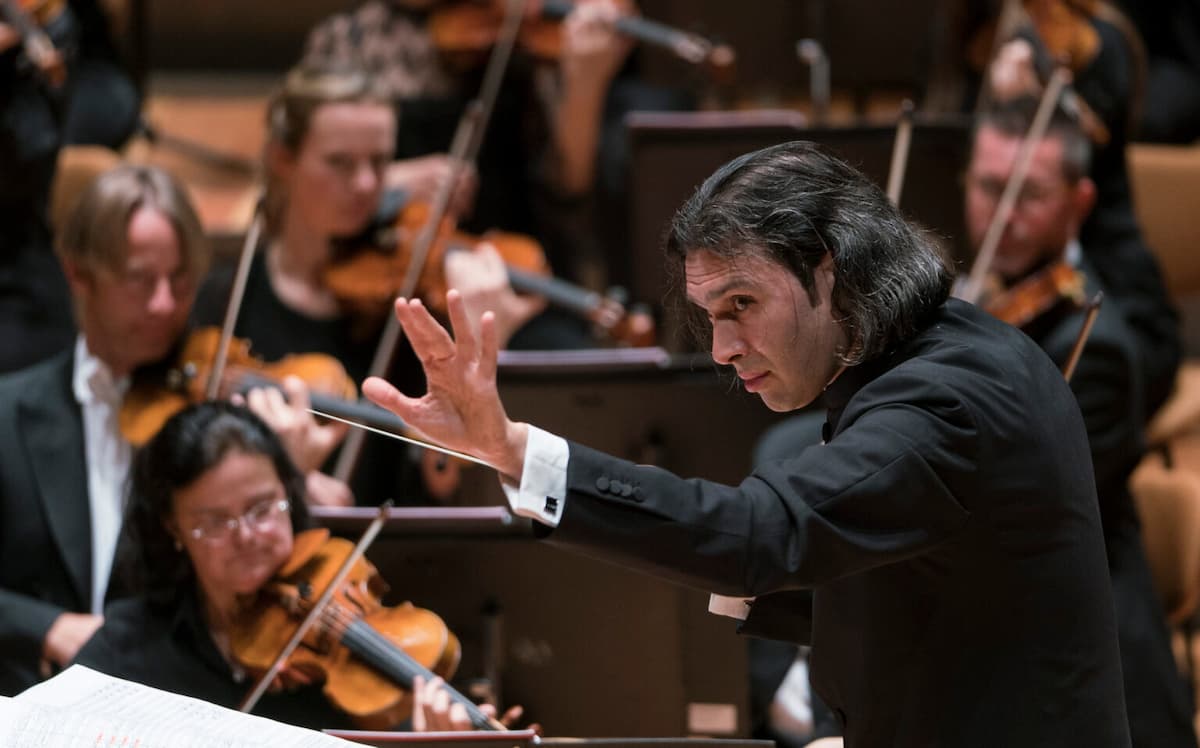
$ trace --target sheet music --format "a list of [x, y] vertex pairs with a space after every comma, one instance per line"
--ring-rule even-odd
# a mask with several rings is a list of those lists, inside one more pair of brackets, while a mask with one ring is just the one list
[[50, 680], [33, 687], [14, 698], [0, 702], [0, 745], [34, 748], [116, 747], [137, 748], [210, 748], [214, 746], [244, 748], [272, 745], [324, 748], [354, 745], [346, 741], [313, 731], [242, 713], [205, 702], [105, 675], [76, 664]]

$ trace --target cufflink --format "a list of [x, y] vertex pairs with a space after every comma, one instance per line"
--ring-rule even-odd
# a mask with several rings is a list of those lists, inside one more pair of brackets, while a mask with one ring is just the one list
[[547, 497], [544, 506], [544, 512], [549, 515], [554, 516], [558, 510], [558, 500], [552, 497]]

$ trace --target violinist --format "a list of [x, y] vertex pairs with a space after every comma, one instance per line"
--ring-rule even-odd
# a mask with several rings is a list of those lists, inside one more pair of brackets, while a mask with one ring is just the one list
[[[1074, 89], [1094, 122], [1088, 131], [1094, 145], [1089, 175], [1096, 186], [1096, 204], [1079, 231], [1083, 246], [1113, 306], [1121, 310], [1135, 337], [1147, 419], [1160, 406], [1173, 387], [1181, 352], [1177, 312], [1172, 308], [1158, 265], [1141, 232], [1134, 210], [1125, 149], [1131, 138], [1144, 83], [1144, 52], [1136, 31], [1126, 18], [1108, 3], [1095, 0], [1023, 0], [1019, 3], [1030, 23], [1020, 24], [1014, 36], [997, 39], [968, 22], [966, 37], [972, 41], [972, 79], [995, 100], [1039, 95], [1044, 87], [1047, 69], [1057, 62], [1065, 62], [1071, 71]], [[984, 0], [969, 0], [965, 4], [976, 21], [997, 17], [1001, 3]], [[1080, 43], [1061, 43], [1059, 39], [1084, 41]], [[996, 29], [996, 24], [983, 24], [983, 29]], [[996, 54], [989, 59], [987, 52], [995, 48]]]
[[[58, 239], [57, 254], [70, 284], [79, 334], [74, 344], [46, 361], [0, 379], [0, 422], [7, 431], [0, 453], [0, 558], [5, 564], [0, 577], [0, 693], [14, 694], [67, 663], [100, 623], [104, 603], [128, 591], [109, 573], [118, 536], [131, 450], [117, 423], [135, 369], [159, 361], [173, 349], [185, 329], [199, 280], [209, 262], [210, 251], [196, 215], [180, 183], [157, 168], [123, 165], [102, 174], [84, 193]], [[289, 434], [305, 426], [304, 414], [288, 410], [274, 393], [251, 394], [251, 405]], [[314, 444], [288, 436], [300, 454], [311, 453]], [[289, 383], [295, 396], [304, 397], [308, 391]]]
[[[611, 87], [631, 48], [629, 41], [614, 31], [613, 22], [624, 11], [615, 0], [582, 0], [564, 21], [559, 59], [540, 64], [520, 53], [512, 61], [479, 160], [479, 190], [473, 214], [464, 215], [465, 227], [477, 233], [494, 227], [534, 235], [546, 245], [552, 267], [569, 279], [580, 282], [587, 271], [580, 258], [590, 234], [586, 230], [586, 199], [597, 181], [597, 160], [605, 125], [606, 104]], [[310, 33], [304, 58], [307, 63], [352, 63], [375, 72], [399, 112], [396, 155], [411, 165], [408, 173], [396, 172], [396, 179], [429, 181], [429, 175], [448, 171], [444, 156], [464, 104], [479, 88], [481, 64], [464, 66], [440, 52], [432, 30], [434, 22], [469, 4], [436, 0], [368, 0], [352, 11], [329, 18]]]
[[[264, 249], [255, 255], [234, 334], [250, 341], [257, 356], [272, 362], [289, 353], [316, 351], [339, 359], [356, 382], [364, 378], [376, 349], [383, 319], [369, 320], [345, 311], [325, 282], [325, 273], [349, 238], [364, 233], [374, 218], [384, 195], [385, 172], [392, 160], [396, 123], [394, 110], [373, 77], [354, 67], [301, 67], [290, 72], [267, 109], [268, 139], [265, 150], [267, 240]], [[468, 301], [477, 311], [496, 310], [505, 343], [545, 306], [540, 299], [515, 295], [493, 250], [483, 245], [475, 250], [451, 253], [445, 267], [447, 277], [462, 288], [469, 288]], [[408, 474], [395, 486], [396, 444], [371, 439], [353, 484], [355, 496], [376, 503], [386, 496], [403, 497], [419, 490], [415, 477]], [[193, 318], [200, 325], [221, 324], [230, 293], [232, 273], [214, 273], [202, 285]], [[423, 386], [418, 365], [402, 346], [392, 370], [408, 391], [419, 391]]]
[[[70, 311], [70, 291], [54, 255], [49, 216], [49, 197], [64, 128], [65, 92], [47, 83], [37, 67], [28, 61], [15, 29], [0, 18], [0, 208], [0, 341], [0, 372], [14, 371], [49, 357], [71, 343], [76, 333]], [[75, 26], [68, 10], [47, 23], [45, 30], [54, 43], [62, 43], [72, 38]]]
[[[232, 633], [242, 600], [254, 595], [292, 554], [294, 534], [308, 527], [303, 478], [274, 432], [249, 410], [222, 401], [196, 404], [176, 414], [136, 456], [132, 473], [121, 569], [142, 593], [109, 606], [104, 625], [81, 650], [74, 661], [110, 674], [235, 709], [254, 682], [238, 661]], [[333, 707], [307, 672], [288, 667], [276, 687], [259, 702], [253, 713], [298, 725], [315, 728], [352, 727], [347, 716]], [[421, 702], [437, 692], [419, 693], [417, 710], [432, 708]]]
[[[1197, 745], [1192, 722], [1192, 704], [1173, 657], [1164, 613], [1153, 586], [1127, 481], [1144, 453], [1143, 431], [1144, 409], [1135, 338], [1120, 311], [1104, 303], [1070, 381], [1087, 429], [1114, 596], [1127, 711], [1133, 747], [1174, 746], [1193, 748]], [[1022, 281], [1052, 272], [1056, 264], [1068, 264], [1088, 298], [1104, 287], [1079, 239], [1079, 231], [1094, 203], [1096, 188], [1088, 177], [1089, 140], [1074, 121], [1058, 109], [1045, 136], [1036, 145], [1030, 170], [1011, 220], [997, 247], [994, 266], [1006, 290], [981, 304], [1003, 316]], [[986, 110], [977, 126], [966, 179], [965, 218], [972, 243], [978, 247], [996, 209], [998, 196], [1013, 169], [1014, 159], [1033, 116], [1034, 102], [1020, 99]], [[1068, 356], [1083, 322], [1084, 312], [1072, 298], [1044, 286], [1046, 298], [1031, 304], [1039, 313], [1024, 321], [1023, 328], [1060, 366]]]
[[180, 185], [163, 171], [139, 167], [120, 167], [101, 176], [84, 194], [58, 240], [57, 252], [69, 283], [80, 333], [72, 345], [44, 362], [0, 379], [0, 423], [7, 433], [0, 450], [0, 540], [0, 608], [0, 693], [13, 694], [36, 682], [53, 668], [64, 666], [98, 626], [105, 601], [121, 593], [119, 580], [110, 585], [111, 563], [121, 523], [124, 484], [129, 467], [131, 449], [117, 430], [116, 416], [134, 368], [164, 357], [184, 329], [198, 282], [210, 258], [199, 222]]

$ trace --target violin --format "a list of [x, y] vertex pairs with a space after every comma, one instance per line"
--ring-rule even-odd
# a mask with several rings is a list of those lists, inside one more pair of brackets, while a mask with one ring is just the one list
[[[1075, 74], [1087, 67], [1099, 53], [1101, 45], [1099, 34], [1091, 22], [1096, 13], [1098, 2], [1094, 0], [1024, 0], [1021, 4], [1023, 12], [1027, 14], [1028, 27], [1052, 62], [1062, 62]], [[1004, 39], [996, 39], [998, 29], [1004, 25], [1002, 19], [993, 19], [983, 26], [969, 42], [967, 56], [969, 62], [976, 71], [983, 71], [990, 64], [996, 40], [1002, 42], [1021, 30], [1022, 23], [1011, 24], [1017, 27], [1009, 30]]]
[[[279, 381], [288, 376], [298, 376], [310, 388], [311, 407], [324, 413], [395, 434], [411, 435], [411, 429], [394, 414], [367, 401], [357, 399], [357, 386], [340, 362], [332, 356], [318, 353], [291, 354], [273, 363], [266, 363], [252, 354], [250, 341], [234, 338], [230, 343], [228, 358], [217, 393], [223, 397], [258, 387], [279, 387]], [[193, 330], [179, 347], [178, 352], [166, 366], [149, 367], [138, 372], [118, 414], [119, 429], [127, 441], [136, 447], [150, 440], [170, 417], [191, 403], [204, 401], [221, 332], [213, 326]], [[456, 490], [461, 480], [462, 461], [425, 450], [420, 456], [420, 471], [425, 488], [436, 498], [445, 499]]]
[[[409, 717], [413, 707], [412, 688], [414, 677], [449, 679], [458, 666], [461, 652], [459, 641], [438, 615], [407, 602], [388, 608], [380, 600], [388, 587], [371, 563], [358, 557], [288, 662], [288, 666], [324, 683], [323, 692], [332, 704], [349, 715], [362, 729], [387, 729]], [[239, 609], [230, 631], [231, 657], [241, 666], [255, 675], [266, 673], [318, 599], [324, 595], [356, 548], [350, 541], [331, 537], [325, 528], [298, 533], [291, 556], [271, 580], [256, 593], [239, 602]], [[459, 692], [446, 685], [447, 693], [465, 708], [473, 726], [483, 730], [505, 729]]]
[[[443, 219], [414, 291], [434, 313], [445, 315], [447, 286], [444, 262], [447, 251], [470, 249], [482, 241], [492, 243], [506, 263], [509, 282], [516, 292], [542, 296], [550, 302], [588, 319], [612, 339], [636, 346], [653, 345], [655, 324], [649, 314], [629, 312], [619, 301], [553, 277], [541, 246], [532, 237], [493, 230], [478, 237], [455, 230], [451, 219]], [[428, 220], [429, 206], [423, 202], [412, 202], [401, 210], [395, 223], [374, 238], [375, 249], [393, 247], [394, 251], [374, 251], [368, 247], [332, 262], [325, 272], [324, 282], [343, 307], [368, 319], [379, 319], [391, 314], [391, 307], [411, 260], [413, 239]]]
[[[149, 440], [171, 416], [191, 403], [203, 401], [219, 338], [219, 330], [213, 326], [192, 331], [179, 347], [178, 352], [164, 371], [157, 367], [150, 367], [135, 374], [134, 382], [124, 400], [118, 418], [121, 434], [135, 447]], [[288, 375], [299, 376], [312, 390], [314, 407], [346, 412], [346, 401], [355, 398], [357, 388], [339, 361], [324, 354], [293, 354], [269, 365], [250, 354], [250, 342], [234, 338], [231, 344], [228, 362], [219, 391], [224, 396], [259, 386], [272, 386]], [[355, 410], [353, 417], [364, 415]]]
[[1066, 262], [1059, 261], [1028, 276], [1007, 289], [991, 296], [982, 303], [983, 308], [995, 317], [1017, 328], [1023, 328], [1045, 315], [1057, 310], [1070, 311], [1081, 309], [1086, 305], [1084, 274]]
[[25, 55], [45, 81], [55, 88], [62, 86], [66, 79], [67, 69], [64, 55], [55, 46], [43, 28], [58, 19], [66, 8], [66, 0], [0, 0], [0, 21], [11, 25], [18, 34]]
[[[1101, 7], [1097, 0], [1006, 0], [999, 17], [982, 26], [968, 44], [967, 59], [972, 68], [981, 73], [985, 72], [1002, 44], [1019, 36], [1033, 45], [1033, 69], [1041, 84], [1045, 87], [1054, 68], [1063, 66], [1074, 75], [1089, 67], [1101, 52], [1101, 38], [1093, 22]], [[1081, 126], [1095, 144], [1104, 145], [1112, 137], [1106, 125], [1087, 103], [1070, 88], [1063, 95], [1063, 106], [1079, 120]]]
[[[495, 44], [503, 21], [503, 4], [492, 0], [467, 0], [446, 4], [432, 13], [429, 22], [429, 29], [434, 45], [452, 60], [462, 61], [476, 58]], [[735, 54], [728, 45], [717, 45], [701, 36], [635, 15], [631, 1], [623, 0], [619, 4], [623, 13], [613, 26], [616, 30], [636, 40], [663, 47], [685, 61], [717, 70], [727, 70], [734, 64]], [[575, 3], [568, 0], [535, 0], [533, 13], [526, 13], [516, 43], [537, 60], [545, 62], [558, 60], [562, 52], [561, 22], [573, 11]]]

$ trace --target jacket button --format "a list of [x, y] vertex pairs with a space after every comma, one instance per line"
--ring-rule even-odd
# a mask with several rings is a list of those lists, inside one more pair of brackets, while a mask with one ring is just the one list
[[631, 497], [634, 493], [634, 488], [631, 484], [623, 483], [620, 490], [620, 495], [625, 498]]
[[601, 476], [596, 479], [595, 484], [597, 489], [602, 492], [606, 492], [609, 488], [610, 484], [609, 478], [605, 476]]
[[624, 484], [620, 480], [612, 479], [609, 484], [609, 493], [619, 496], [621, 491]]

